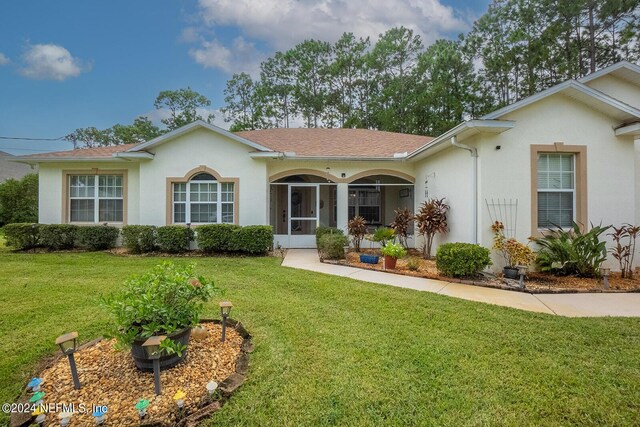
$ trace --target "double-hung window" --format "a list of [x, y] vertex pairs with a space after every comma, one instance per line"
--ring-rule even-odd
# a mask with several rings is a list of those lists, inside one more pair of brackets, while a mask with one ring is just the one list
[[356, 216], [361, 216], [370, 224], [377, 224], [381, 222], [381, 192], [373, 187], [369, 188], [351, 189], [349, 191], [349, 205], [348, 210], [349, 220]]
[[83, 222], [100, 223], [105, 222], [122, 223], [124, 218], [123, 179], [123, 175], [69, 175], [69, 222]]
[[212, 175], [205, 173], [200, 173], [187, 182], [179, 182], [173, 183], [172, 193], [173, 197], [173, 223], [190, 223], [194, 224], [211, 223], [234, 223], [234, 215], [235, 190], [233, 182], [219, 182]]
[[539, 153], [537, 161], [537, 207], [538, 229], [555, 228], [570, 228], [575, 220], [576, 198], [575, 155], [566, 153]]

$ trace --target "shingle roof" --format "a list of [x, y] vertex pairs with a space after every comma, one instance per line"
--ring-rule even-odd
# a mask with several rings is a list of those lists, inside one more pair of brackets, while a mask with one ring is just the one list
[[323, 128], [278, 128], [261, 130], [236, 132], [237, 135], [265, 146], [275, 151], [284, 152], [295, 152], [297, 157], [343, 157], [382, 158], [386, 157], [393, 158], [395, 153], [411, 152], [432, 140], [432, 137], [363, 129]]
[[[278, 152], [295, 152], [297, 157], [316, 157], [393, 158], [395, 153], [412, 152], [432, 140], [432, 137], [362, 129], [347, 129], [337, 128], [333, 129], [315, 128], [279, 128], [260, 130], [236, 132], [237, 136]], [[80, 149], [27, 155], [19, 157], [26, 159], [32, 158], [36, 159], [99, 158], [110, 158], [113, 154], [126, 151], [140, 144], [127, 144], [123, 145]]]
[[103, 157], [108, 158], [112, 157], [113, 154], [125, 151], [139, 144], [123, 144], [123, 145], [89, 148], [61, 151], [51, 152], [20, 156], [22, 158], [99, 158]]

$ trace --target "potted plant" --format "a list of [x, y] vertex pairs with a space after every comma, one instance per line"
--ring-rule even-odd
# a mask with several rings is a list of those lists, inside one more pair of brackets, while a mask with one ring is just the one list
[[396, 265], [397, 259], [403, 257], [407, 254], [407, 250], [401, 245], [402, 244], [389, 242], [381, 248], [381, 252], [384, 257], [384, 263], [385, 269], [395, 269]]
[[519, 276], [519, 266], [529, 266], [535, 259], [535, 254], [533, 250], [526, 245], [519, 242], [513, 238], [507, 239], [504, 234], [504, 226], [500, 221], [496, 221], [492, 226], [492, 230], [494, 233], [494, 239], [493, 249], [499, 252], [505, 262], [503, 269], [504, 278], [517, 279]]
[[163, 353], [160, 362], [161, 370], [173, 367], [185, 357], [190, 337], [192, 327], [198, 323], [205, 304], [219, 289], [211, 282], [200, 276], [196, 277], [194, 273], [194, 264], [179, 266], [169, 262], [163, 262], [144, 275], [132, 277], [125, 282], [125, 288], [122, 292], [102, 299], [102, 304], [109, 310], [113, 317], [113, 327], [107, 336], [116, 338], [118, 348], [130, 348], [137, 367], [144, 371], [152, 371], [152, 360], [148, 358], [142, 344], [150, 337], [156, 335], [167, 335], [161, 346]]

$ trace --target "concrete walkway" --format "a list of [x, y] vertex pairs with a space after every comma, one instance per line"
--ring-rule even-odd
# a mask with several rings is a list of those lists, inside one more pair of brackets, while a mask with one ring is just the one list
[[579, 294], [531, 294], [442, 281], [361, 269], [352, 267], [320, 263], [316, 249], [289, 249], [283, 262], [283, 266], [356, 279], [362, 281], [436, 293], [458, 298], [520, 309], [529, 311], [573, 317], [592, 317], [617, 316], [640, 317], [640, 293], [601, 293]]

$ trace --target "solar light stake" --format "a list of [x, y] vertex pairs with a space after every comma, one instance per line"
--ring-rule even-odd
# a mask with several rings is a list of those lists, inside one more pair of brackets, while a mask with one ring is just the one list
[[526, 288], [525, 287], [524, 278], [527, 272], [528, 268], [527, 266], [518, 266], [519, 278], [519, 287], [522, 289]]
[[603, 277], [603, 283], [604, 289], [609, 289], [609, 282], [608, 278], [610, 275], [611, 269], [607, 267], [602, 267], [601, 266], [600, 271]]
[[74, 352], [76, 351], [78, 332], [72, 332], [60, 336], [56, 339], [55, 343], [60, 346], [61, 350], [63, 354], [67, 355], [68, 358], [75, 390], [79, 390], [81, 386], [78, 375], [74, 357]]
[[163, 340], [166, 339], [166, 336], [152, 336], [145, 341], [142, 345], [146, 352], [149, 359], [151, 359], [153, 364], [154, 377], [155, 395], [161, 395], [160, 372], [160, 365], [159, 360], [161, 356], [162, 350], [160, 349], [160, 345]]
[[219, 303], [222, 319], [222, 332], [221, 341], [224, 342], [226, 338], [226, 323], [233, 305], [232, 306], [232, 302], [224, 301]]

